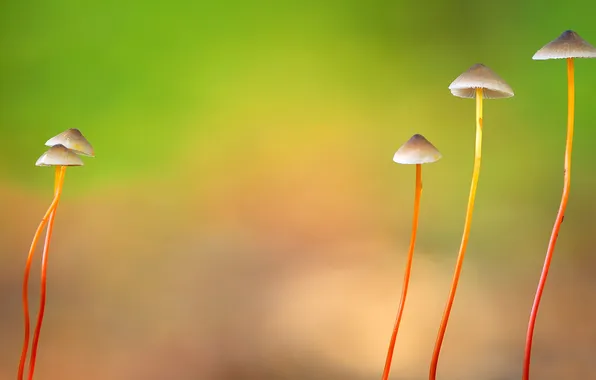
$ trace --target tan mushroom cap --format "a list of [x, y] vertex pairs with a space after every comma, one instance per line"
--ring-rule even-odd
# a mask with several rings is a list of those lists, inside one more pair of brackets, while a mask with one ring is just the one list
[[84, 164], [82, 160], [79, 156], [75, 151], [71, 150], [60, 144], [53, 146], [46, 151], [36, 162], [36, 166], [83, 166]]
[[87, 156], [94, 157], [94, 150], [92, 146], [86, 138], [82, 134], [79, 130], [72, 128], [74, 129], [69, 129], [49, 139], [45, 144], [47, 146], [54, 146], [60, 144], [71, 150], [72, 150], [79, 154]]
[[417, 164], [432, 163], [438, 161], [442, 156], [440, 152], [423, 136], [419, 134], [415, 134], [398, 149], [393, 158], [393, 161], [400, 164]]
[[570, 30], [567, 30], [561, 34], [558, 38], [550, 42], [536, 52], [532, 58], [534, 60], [560, 59], [573, 58], [596, 58], [596, 48], [587, 42], [575, 32]]
[[483, 98], [491, 99], [502, 98], [508, 98], [514, 96], [513, 90], [504, 80], [483, 64], [475, 64], [459, 76], [450, 84], [449, 88], [454, 96], [465, 98], [476, 98], [476, 88], [483, 88]]

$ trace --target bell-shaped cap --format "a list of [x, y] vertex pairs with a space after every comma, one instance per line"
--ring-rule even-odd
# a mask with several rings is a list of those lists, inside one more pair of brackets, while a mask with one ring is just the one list
[[400, 164], [417, 164], [432, 163], [438, 161], [442, 156], [441, 154], [426, 138], [419, 134], [415, 134], [398, 149], [393, 158], [393, 161]]
[[45, 145], [50, 147], [55, 145], [60, 144], [71, 150], [72, 150], [79, 154], [87, 156], [94, 157], [94, 150], [92, 146], [86, 138], [82, 134], [79, 130], [72, 128], [74, 129], [69, 129], [51, 138], [47, 141]]
[[463, 98], [476, 98], [476, 88], [483, 88], [483, 98], [492, 99], [513, 97], [514, 93], [511, 87], [501, 78], [490, 69], [482, 64], [475, 64], [463, 73], [452, 82], [449, 87], [451, 93], [455, 96]]
[[53, 146], [46, 151], [36, 162], [36, 166], [83, 166], [84, 164], [82, 160], [78, 154], [62, 145], [58, 144]]
[[596, 48], [587, 42], [575, 32], [570, 30], [567, 30], [561, 34], [558, 38], [550, 42], [536, 52], [532, 58], [534, 60], [560, 59], [573, 58], [596, 58]]

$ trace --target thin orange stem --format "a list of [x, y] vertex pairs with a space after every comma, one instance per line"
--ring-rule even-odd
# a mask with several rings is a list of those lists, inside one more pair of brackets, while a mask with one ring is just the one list
[[49, 219], [50, 215], [57, 206], [60, 197], [56, 195], [56, 185], [59, 180], [60, 170], [58, 166], [55, 173], [54, 198], [50, 206], [43, 217], [34, 235], [32, 243], [27, 257], [24, 274], [22, 301], [23, 301], [24, 321], [24, 339], [21, 357], [20, 360], [17, 380], [23, 380], [24, 372], [28, 349], [30, 336], [30, 319], [28, 301], [28, 286], [33, 256], [39, 239], [43, 230]]
[[562, 197], [556, 219], [549, 242], [543, 267], [533, 304], [528, 325], [525, 350], [524, 363], [522, 379], [529, 380], [531, 355], [533, 337], [539, 306], [546, 282], [554, 251], [561, 225], [563, 221], [569, 197], [571, 178], [570, 173], [571, 167], [572, 144], [574, 128], [574, 103], [575, 99], [574, 80], [574, 63], [573, 58], [567, 58], [568, 88], [568, 119], [565, 156], [564, 163], [564, 184]]
[[451, 310], [453, 305], [467, 247], [471, 225], [475, 199], [481, 164], [482, 141], [483, 119], [483, 92], [482, 88], [476, 88], [476, 127], [475, 158], [471, 184], [466, 215], [464, 225], [464, 229], [451, 286], [450, 291], [438, 334], [435, 345], [430, 367], [429, 380], [435, 380], [436, 376], [440, 352], [444, 338]]
[[[47, 265], [50, 245], [57, 205], [56, 202], [56, 207], [52, 210], [48, 221], [48, 225], [42, 257], [41, 270], [41, 281], [40, 302], [37, 323], [34, 333], [32, 344], [30, 361], [29, 366], [29, 374], [28, 379], [31, 380], [33, 379], [36, 360], [37, 350], [44, 315], [45, 307], [47, 283]], [[66, 168], [66, 166], [57, 167], [57, 172], [55, 178], [58, 182], [54, 185], [55, 193], [55, 198], [59, 199], [61, 195]]]
[[416, 239], [418, 222], [420, 201], [422, 189], [421, 168], [421, 164], [416, 164], [416, 184], [415, 191], [414, 210], [410, 243], [407, 259], [403, 283], [401, 297], [395, 322], [386, 359], [382, 380], [387, 380], [389, 376], [390, 370], [396, 339], [405, 305], [408, 289], [413, 258]]

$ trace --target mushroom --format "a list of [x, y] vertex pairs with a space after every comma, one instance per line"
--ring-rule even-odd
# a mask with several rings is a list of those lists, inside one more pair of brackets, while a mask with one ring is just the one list
[[567, 30], [556, 39], [548, 43], [534, 54], [533, 60], [562, 59], [567, 59], [568, 91], [568, 113], [566, 145], [564, 164], [564, 182], [562, 198], [549, 242], [545, 259], [535, 296], [528, 325], [525, 350], [523, 372], [523, 379], [528, 380], [529, 376], [533, 335], [540, 302], [547, 278], [560, 228], [564, 218], [570, 190], [570, 176], [574, 122], [574, 58], [596, 58], [596, 48], [585, 41], [575, 31]]
[[393, 161], [400, 164], [416, 165], [416, 175], [415, 188], [414, 209], [412, 229], [409, 249], [406, 264], [401, 297], [397, 313], [387, 355], [382, 379], [387, 380], [389, 376], [392, 359], [397, 335], [404, 308], [407, 295], [416, 238], [419, 213], [420, 200], [422, 189], [422, 170], [421, 165], [427, 163], [432, 163], [437, 161], [443, 156], [426, 138], [419, 134], [415, 134], [397, 150], [394, 156]]
[[69, 129], [49, 139], [44, 145], [51, 147], [60, 144], [71, 150], [75, 151], [76, 153], [81, 155], [90, 157], [94, 157], [94, 150], [92, 146], [89, 142], [78, 129]]
[[449, 295], [442, 319], [435, 345], [430, 367], [429, 379], [435, 380], [440, 352], [454, 300], [464, 259], [469, 237], [477, 186], [481, 165], [481, 157], [483, 122], [483, 98], [491, 99], [506, 98], [514, 96], [512, 88], [501, 78], [490, 69], [482, 64], [475, 64], [453, 81], [449, 87], [452, 94], [459, 98], [476, 98], [476, 128], [475, 157], [470, 190], [462, 237]]
[[[70, 143], [80, 147], [82, 151], [71, 150], [64, 145], [59, 143], [60, 139], [50, 148], [37, 160], [36, 166], [55, 166], [54, 198], [36, 230], [28, 255], [25, 267], [23, 286], [24, 332], [24, 340], [18, 373], [18, 379], [22, 380], [24, 375], [24, 369], [28, 350], [30, 330], [30, 322], [28, 300], [28, 284], [33, 255], [42, 231], [46, 224], [48, 225], [42, 257], [41, 270], [41, 290], [39, 312], [32, 344], [31, 357], [29, 365], [29, 379], [33, 378], [38, 343], [45, 309], [46, 291], [47, 263], [50, 244], [56, 210], [61, 196], [66, 168], [70, 166], [83, 166], [84, 164], [78, 154], [93, 155], [93, 151], [90, 144], [85, 139], [86, 145], [79, 137], [75, 139], [70, 139]], [[62, 142], [67, 142], [67, 138], [62, 138]], [[81, 137], [83, 136], [76, 130]], [[55, 137], [54, 139], [64, 134]]]

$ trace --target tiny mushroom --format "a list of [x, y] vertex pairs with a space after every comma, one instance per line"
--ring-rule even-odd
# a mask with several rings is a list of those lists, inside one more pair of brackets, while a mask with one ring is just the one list
[[464, 98], [481, 98], [492, 99], [513, 97], [514, 93], [511, 87], [500, 77], [485, 65], [481, 64], [475, 64], [455, 79], [449, 87], [452, 94], [457, 97]]
[[441, 159], [442, 155], [426, 138], [419, 134], [415, 134], [398, 149], [393, 158], [393, 161], [400, 164], [412, 165], [416, 165], [415, 195], [414, 204], [414, 212], [410, 243], [407, 259], [402, 289], [401, 297], [390, 341], [383, 374], [381, 380], [388, 380], [396, 340], [404, 308], [407, 295], [416, 239], [421, 195], [422, 189], [422, 183], [421, 164], [433, 163]]
[[440, 152], [423, 136], [419, 134], [415, 134], [398, 149], [393, 158], [393, 161], [400, 164], [417, 164], [432, 163], [437, 161], [442, 157]]
[[441, 348], [455, 297], [468, 242], [478, 181], [481, 166], [482, 150], [483, 115], [483, 98], [489, 99], [508, 98], [514, 96], [513, 90], [504, 80], [483, 64], [475, 64], [455, 79], [448, 88], [455, 97], [466, 98], [476, 98], [476, 124], [475, 157], [470, 190], [462, 238], [457, 259], [449, 295], [444, 312], [432, 356], [429, 374], [429, 380], [435, 380]]
[[78, 129], [69, 129], [49, 139], [44, 145], [51, 147], [60, 144], [71, 150], [75, 151], [77, 153], [85, 156], [94, 157], [94, 150], [92, 146], [89, 142]]
[[81, 158], [73, 150], [66, 148], [63, 144], [58, 144], [53, 146], [41, 155], [37, 161], [35, 165], [38, 166], [54, 166], [59, 168], [62, 166], [83, 166], [84, 164]]
[[564, 179], [563, 192], [558, 212], [549, 242], [542, 271], [532, 307], [527, 330], [522, 379], [528, 380], [530, 376], [530, 366], [533, 337], [537, 315], [542, 295], [546, 282], [554, 251], [567, 206], [571, 181], [571, 164], [574, 127], [575, 94], [574, 71], [574, 58], [596, 58], [596, 48], [584, 40], [575, 31], [567, 30], [554, 40], [548, 43], [534, 54], [533, 60], [566, 59], [567, 63], [568, 103], [568, 112], [566, 145], [564, 163]]

